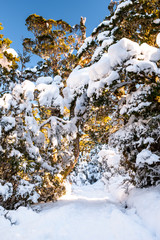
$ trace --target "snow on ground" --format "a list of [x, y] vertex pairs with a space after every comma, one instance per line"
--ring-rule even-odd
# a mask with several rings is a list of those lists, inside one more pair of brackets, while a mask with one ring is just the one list
[[[129, 207], [125, 208], [123, 204], [117, 203], [110, 193], [107, 192], [103, 183], [100, 181], [95, 184], [81, 187], [75, 186], [72, 191], [55, 203], [41, 204], [35, 207], [41, 211], [38, 213], [27, 208], [21, 207], [16, 211], [10, 211], [6, 216], [10, 221], [1, 216], [2, 211], [0, 208], [0, 239], [3, 240], [81, 240], [150, 240], [160, 240], [160, 230], [159, 226], [160, 218], [160, 189], [156, 188], [138, 190], [134, 189], [126, 200]], [[10, 223], [11, 220], [12, 226]]]

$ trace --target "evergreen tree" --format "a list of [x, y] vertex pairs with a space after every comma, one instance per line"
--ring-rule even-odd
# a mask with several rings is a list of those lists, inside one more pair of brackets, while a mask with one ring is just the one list
[[[10, 44], [13, 42], [7, 38], [6, 37], [5, 39], [3, 34], [0, 34], [0, 97], [1, 95], [1, 94], [6, 92], [10, 90], [13, 86], [13, 84], [17, 81], [16, 70], [18, 68], [17, 61], [19, 61], [18, 57], [17, 59], [17, 54], [14, 49], [12, 49], [10, 48]], [[0, 30], [3, 30], [2, 24], [0, 22]]]
[[[59, 93], [60, 93], [60, 78], [55, 77], [54, 81], [51, 77], [43, 77], [38, 79], [36, 83], [26, 80], [20, 84], [16, 84], [12, 91], [12, 92], [4, 94], [2, 98], [0, 98], [0, 184], [4, 191], [0, 196], [0, 201], [1, 205], [8, 209], [16, 208], [21, 205], [25, 205], [39, 201], [54, 201], [65, 192], [64, 181], [70, 165], [74, 160], [74, 150], [73, 143], [76, 136], [77, 129], [74, 122], [62, 119], [58, 114], [63, 113], [63, 100]], [[50, 116], [50, 111], [52, 111], [52, 116]], [[44, 110], [46, 112], [41, 115]], [[47, 115], [49, 111], [49, 116]]]
[[84, 40], [85, 36], [85, 19], [81, 17], [81, 22], [72, 27], [66, 22], [62, 20], [55, 20], [51, 19], [47, 20], [40, 16], [35, 14], [31, 14], [26, 20], [26, 25], [29, 31], [31, 31], [34, 35], [34, 39], [28, 38], [24, 38], [23, 45], [27, 51], [29, 51], [39, 56], [45, 60], [45, 64], [47, 64], [52, 70], [53, 75], [61, 75], [62, 78], [66, 78], [74, 67], [78, 64], [77, 59], [75, 56], [77, 50], [81, 44]]
[[[159, 24], [159, 13], [160, 5], [158, 0], [151, 1], [143, 0], [122, 0], [118, 5], [115, 1], [111, 1], [110, 5], [110, 11], [111, 9], [110, 15], [105, 18], [94, 30], [91, 36], [86, 43], [82, 47], [79, 51], [79, 57], [87, 57], [86, 52], [90, 51], [94, 49], [94, 54], [92, 54], [92, 62], [99, 60], [101, 56], [104, 52], [107, 52], [108, 48], [111, 44], [115, 43], [122, 38], [125, 37], [136, 42], [140, 44], [144, 43], [148, 43], [148, 44], [153, 46], [157, 46], [156, 41], [156, 37], [160, 29]], [[117, 5], [117, 6], [114, 12], [114, 5]]]
[[[123, 156], [121, 163], [130, 173], [133, 183], [138, 186], [148, 186], [158, 184], [160, 179], [159, 177], [160, 167], [159, 161], [160, 155], [159, 151], [160, 147], [159, 136], [159, 94], [160, 90], [159, 79], [159, 70], [160, 50], [156, 48], [156, 40], [159, 28], [159, 1], [121, 1], [114, 13], [103, 21], [94, 31], [91, 38], [88, 39], [88, 45], [84, 44], [80, 50], [80, 53], [85, 56], [85, 52], [92, 46], [93, 42], [98, 46], [92, 56], [91, 66], [85, 70], [85, 79], [83, 76], [84, 69], [79, 70], [79, 79], [86, 83], [87, 95], [90, 99], [90, 115], [96, 119], [95, 112], [96, 109], [99, 116], [102, 120], [101, 126], [104, 125], [104, 118], [110, 116], [111, 120], [110, 123], [111, 127], [105, 132], [100, 130], [99, 135], [99, 139], [104, 140], [103, 144], [109, 142], [110, 147], [116, 147], [122, 152]], [[125, 36], [135, 41], [133, 42], [126, 38], [120, 39], [119, 31], [121, 31], [123, 37]], [[103, 108], [107, 111], [101, 116], [99, 114]], [[95, 142], [95, 130], [92, 136]], [[122, 29], [121, 22], [125, 25]], [[127, 23], [124, 22], [127, 15]], [[131, 19], [135, 20], [133, 25]], [[144, 27], [147, 21], [147, 28]], [[97, 125], [101, 128], [97, 120]], [[145, 16], [142, 14], [144, 12]]]
[[20, 64], [19, 76], [19, 80], [20, 78], [22, 82], [23, 81], [28, 78], [29, 79], [26, 73], [26, 63], [30, 62], [30, 60], [31, 56], [26, 52], [24, 48], [23, 47], [23, 52], [18, 54], [19, 56], [20, 62], [19, 66]]
[[[92, 56], [92, 61], [87, 57], [90, 66], [82, 68], [77, 66], [69, 76], [66, 82], [66, 86], [62, 85], [63, 80], [60, 76], [50, 77], [41, 77], [33, 82], [26, 80], [22, 83], [16, 84], [10, 93], [1, 94], [0, 103], [0, 184], [5, 190], [5, 194], [1, 194], [0, 199], [1, 204], [8, 208], [13, 208], [30, 203], [41, 201], [55, 200], [64, 193], [64, 185], [65, 179], [74, 167], [78, 160], [80, 152], [89, 150], [88, 144], [84, 142], [89, 140], [92, 146], [102, 143], [108, 143], [110, 147], [117, 147], [122, 155], [120, 163], [129, 173], [133, 183], [138, 186], [143, 187], [159, 184], [160, 162], [160, 131], [159, 127], [160, 71], [159, 67], [160, 55], [160, 49], [154, 46], [154, 41], [157, 37], [157, 30], [155, 30], [152, 38], [152, 46], [140, 39], [145, 39], [145, 31], [136, 35], [136, 42], [126, 38], [119, 39], [114, 22], [119, 13], [138, 1], [121, 1], [112, 16], [102, 22], [94, 32], [95, 36], [85, 40], [84, 44], [79, 53], [83, 54], [91, 45], [98, 46]], [[31, 15], [27, 21], [29, 30], [33, 31], [35, 39], [24, 39], [25, 48], [45, 58], [49, 58], [54, 74], [58, 72], [65, 77], [70, 73], [64, 68], [65, 62], [69, 60], [72, 38], [68, 41], [65, 33], [71, 33], [73, 29], [66, 23], [62, 21], [46, 20], [36, 15]], [[61, 35], [64, 46], [60, 45]], [[153, 21], [157, 24], [157, 14]], [[85, 36], [83, 27], [82, 41]], [[108, 172], [110, 166], [105, 164]], [[58, 30], [53, 30], [52, 27], [58, 27]], [[55, 64], [53, 58], [58, 57]], [[158, 10], [160, 4], [156, 2]], [[113, 173], [114, 165], [110, 172]], [[61, 46], [61, 52], [57, 49]], [[104, 157], [102, 163], [108, 157]], [[82, 25], [85, 23], [82, 18]]]

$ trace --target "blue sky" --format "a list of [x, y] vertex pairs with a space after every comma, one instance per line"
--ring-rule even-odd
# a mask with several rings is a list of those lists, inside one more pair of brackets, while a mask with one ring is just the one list
[[108, 5], [111, 0], [78, 0], [80, 1], [72, 0], [14, 0], [2, 0], [1, 5], [0, 21], [5, 29], [1, 33], [6, 37], [13, 41], [11, 47], [18, 51], [22, 51], [22, 39], [30, 36], [25, 25], [25, 19], [31, 14], [35, 13], [42, 16], [47, 19], [51, 18], [56, 20], [61, 19], [66, 21], [72, 25], [79, 23], [81, 15], [82, 16], [87, 18], [86, 24], [87, 30], [87, 36], [89, 36], [92, 31], [104, 18], [108, 13]]

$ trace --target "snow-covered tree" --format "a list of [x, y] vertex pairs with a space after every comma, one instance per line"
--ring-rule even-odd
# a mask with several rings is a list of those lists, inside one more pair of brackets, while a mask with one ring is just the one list
[[[106, 116], [110, 115], [112, 119], [112, 127], [109, 132], [109, 145], [113, 147], [117, 147], [123, 154], [122, 164], [125, 165], [126, 169], [131, 170], [134, 176], [133, 179], [138, 186], [146, 186], [159, 183], [159, 148], [160, 144], [159, 139], [159, 93], [160, 89], [159, 76], [159, 70], [160, 50], [145, 43], [140, 45], [137, 43], [125, 38], [124, 38], [119, 41], [108, 48], [108, 52], [103, 54], [99, 61], [87, 68], [80, 70], [76, 73], [77, 79], [81, 79], [81, 83], [87, 84], [87, 95], [91, 100], [92, 104], [98, 103], [103, 105], [108, 104], [108, 111], [106, 110]], [[75, 86], [75, 78], [74, 80], [74, 88]], [[136, 160], [140, 158], [141, 155], [141, 160]], [[145, 156], [143, 157], [143, 152]]]
[[[40, 77], [32, 82], [27, 80], [20, 84], [16, 84], [11, 92], [3, 94], [0, 100], [0, 180], [1, 187], [0, 200], [2, 205], [8, 208], [13, 208], [31, 202], [54, 200], [64, 192], [64, 181], [77, 162], [81, 150], [85, 152], [90, 151], [89, 141], [94, 148], [98, 144], [108, 143], [110, 148], [117, 148], [122, 155], [118, 162], [119, 166], [128, 171], [133, 183], [138, 186], [147, 186], [159, 183], [160, 163], [160, 128], [159, 123], [160, 95], [160, 49], [156, 47], [159, 43], [159, 36], [155, 30], [156, 46], [152, 46], [145, 42], [137, 40], [133, 41], [125, 37], [120, 39], [115, 35], [116, 29], [113, 23], [121, 10], [139, 1], [121, 1], [113, 14], [97, 28], [110, 26], [110, 30], [101, 29], [99, 34], [92, 37], [86, 39], [79, 53], [85, 52], [92, 43], [97, 46], [92, 56], [91, 66], [83, 67], [77, 66], [69, 76], [64, 87], [63, 80], [60, 76], [50, 77]], [[35, 35], [43, 30], [48, 32], [48, 22], [51, 31], [53, 22], [34, 15], [33, 18], [42, 20], [42, 26], [38, 24], [34, 30]], [[110, 157], [99, 155], [107, 171], [113, 174], [114, 166], [108, 164]], [[156, 25], [159, 19], [154, 19]], [[145, 35], [142, 30], [142, 40]], [[60, 72], [64, 72], [60, 66]], [[42, 29], [43, 23], [46, 28]], [[32, 46], [37, 47], [34, 42]], [[105, 151], [103, 153], [109, 154]]]
[[[72, 142], [76, 137], [77, 128], [73, 122], [63, 119], [58, 115], [63, 113], [63, 100], [59, 93], [60, 93], [59, 89], [61, 86], [61, 78], [57, 76], [53, 79], [50, 77], [39, 78], [36, 83], [31, 82], [27, 80], [20, 84], [15, 85], [12, 92], [4, 94], [0, 100], [0, 179], [1, 189], [4, 189], [4, 192], [0, 192], [1, 198], [1, 204], [7, 208], [14, 208], [29, 203], [33, 203], [38, 201], [43, 201], [54, 200], [62, 194], [65, 190], [63, 183], [63, 179], [72, 161], [74, 161], [74, 150]], [[52, 110], [52, 116], [45, 120], [41, 112], [45, 110], [46, 115], [47, 108]]]
[[55, 20], [51, 19], [47, 20], [41, 16], [33, 14], [26, 19], [26, 23], [27, 29], [33, 33], [33, 38], [24, 38], [23, 45], [27, 51], [37, 55], [41, 57], [45, 62], [45, 63], [51, 70], [53, 75], [60, 75], [64, 78], [68, 77], [73, 68], [78, 64], [78, 60], [75, 56], [77, 50], [82, 44], [85, 38], [86, 27], [85, 26], [85, 18], [81, 17], [80, 24], [77, 24], [72, 27], [66, 22], [62, 20]]
[[[87, 56], [86, 52], [94, 49], [90, 64], [91, 65], [88, 69], [88, 80], [87, 93], [90, 98], [90, 114], [92, 118], [97, 110], [100, 119], [101, 108], [106, 110], [101, 119], [110, 116], [112, 120], [108, 122], [110, 126], [105, 133], [104, 129], [98, 133], [102, 136], [98, 138], [105, 140], [101, 143], [107, 143], [109, 139], [110, 146], [119, 148], [124, 155], [122, 163], [126, 168], [132, 170], [133, 181], [139, 186], [145, 186], [159, 183], [159, 151], [160, 146], [159, 139], [159, 91], [160, 87], [159, 78], [159, 66], [160, 50], [155, 47], [159, 46], [158, 41], [159, 23], [159, 1], [132, 1], [121, 1], [114, 12], [95, 28], [91, 37], [87, 38], [79, 51], [79, 56]], [[138, 162], [138, 164], [136, 159], [138, 154], [145, 149], [151, 152], [145, 157], [146, 161]], [[158, 154], [154, 159], [153, 162], [148, 160], [152, 154]], [[99, 128], [104, 125], [103, 119], [101, 125], [99, 122]], [[128, 40], [128, 39], [136, 41], [134, 42]]]
[[[7, 38], [6, 37], [5, 39], [3, 34], [0, 34], [0, 97], [1, 95], [1, 94], [6, 92], [13, 87], [13, 82], [14, 84], [17, 80], [16, 73], [15, 71], [17, 68], [18, 67], [17, 62], [19, 60], [16, 52], [14, 49], [10, 48], [10, 44], [13, 42]], [[0, 31], [3, 30], [2, 24], [0, 22]]]
[[79, 149], [80, 129], [82, 128], [84, 120], [83, 116], [85, 112], [88, 100], [86, 94], [83, 89], [78, 95], [68, 87], [64, 89], [61, 76], [55, 76], [53, 80], [51, 77], [39, 77], [35, 83], [28, 80], [14, 86], [13, 90], [9, 93], [3, 94], [0, 100], [0, 174], [1, 188], [5, 189], [1, 193], [1, 204], [7, 208], [13, 208], [30, 203], [41, 201], [55, 200], [64, 193], [65, 189], [64, 184], [65, 179], [72, 169], [77, 161], [79, 156]]
[[[103, 53], [108, 51], [108, 48], [111, 44], [115, 43], [119, 40], [124, 37], [136, 42], [140, 44], [145, 43], [153, 46], [157, 46], [156, 41], [156, 37], [160, 29], [159, 24], [160, 24], [159, 19], [159, 14], [160, 4], [158, 0], [150, 1], [152, 0], [121, 0], [114, 11], [111, 11], [111, 14], [104, 19], [93, 31], [91, 36], [87, 38], [81, 48], [79, 49], [78, 54], [84, 58], [88, 59], [88, 52], [93, 53], [93, 49], [95, 50], [90, 59], [92, 62], [99, 60]], [[114, 7], [115, 1], [111, 1], [110, 5]]]

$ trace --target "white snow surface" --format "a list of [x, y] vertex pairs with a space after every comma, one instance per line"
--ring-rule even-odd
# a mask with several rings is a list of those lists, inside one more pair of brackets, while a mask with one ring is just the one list
[[[8, 68], [12, 63], [12, 61], [8, 61], [8, 60], [3, 54], [3, 56], [0, 60], [0, 65], [1, 63], [2, 67], [7, 67], [5, 68], [10, 69]], [[2, 52], [1, 50], [0, 53], [4, 54], [2, 53], [7, 52], [8, 54], [12, 54], [14, 58], [15, 57], [18, 57], [18, 55], [16, 51], [12, 48], [6, 49], [8, 48], [3, 47], [5, 48], [2, 48]]]
[[106, 160], [109, 167], [113, 167], [117, 168], [116, 167], [118, 168], [120, 161], [120, 156], [119, 154], [115, 154], [117, 153], [113, 150], [109, 149], [105, 150], [106, 149], [102, 150], [98, 153], [99, 159], [99, 161], [102, 162], [104, 160]]
[[123, 104], [121, 110], [120, 109], [120, 114], [123, 114], [127, 112], [128, 114], [132, 114], [131, 113], [140, 111], [144, 106], [148, 106], [152, 103], [151, 102], [147, 102], [146, 99], [144, 102], [145, 96], [147, 96], [150, 92], [150, 87], [148, 86], [144, 86], [142, 87], [140, 86], [137, 91], [134, 92], [130, 94], [126, 95], [126, 104]]
[[51, 77], [39, 77], [36, 82], [36, 85], [43, 83], [47, 84], [51, 84], [53, 82], [53, 78]]
[[12, 194], [13, 190], [13, 187], [11, 183], [6, 183], [2, 185], [0, 182], [0, 195], [2, 195], [3, 199], [3, 200], [7, 200]]
[[15, 56], [17, 58], [18, 57], [18, 53], [12, 48], [10, 48], [5, 51], [9, 54], [12, 54], [14, 58]]
[[4, 130], [7, 131], [11, 130], [14, 126], [15, 128], [15, 119], [16, 118], [10, 117], [3, 116], [1, 120], [1, 121], [4, 125]]
[[156, 41], [157, 45], [160, 47], [160, 32], [157, 36]]
[[[106, 26], [110, 24], [110, 21], [109, 20], [105, 20], [99, 24], [97, 28], [102, 26], [102, 25]], [[93, 31], [94, 33], [94, 30]]]
[[150, 151], [146, 149], [143, 149], [137, 156], [136, 160], [136, 164], [139, 165], [140, 163], [144, 164], [145, 163], [152, 164], [156, 162], [159, 162], [160, 160], [160, 158], [155, 154], [154, 154]]
[[91, 37], [87, 37], [84, 42], [82, 46], [80, 48], [77, 53], [79, 55], [86, 49], [88, 45], [90, 45], [93, 40], [94, 39], [90, 36]]
[[128, 5], [132, 4], [132, 1], [131, 0], [127, 0], [125, 1], [124, 1], [118, 5], [114, 14], [115, 15], [123, 8], [127, 6]]
[[[51, 203], [35, 205], [34, 208], [40, 211], [39, 213], [25, 207], [21, 207], [17, 210], [8, 212], [1, 207], [0, 210], [0, 226], [1, 240], [65, 240], [99, 240], [129, 240], [160, 240], [160, 230], [159, 226], [160, 218], [160, 189], [156, 188], [138, 190], [134, 188], [125, 200], [129, 207], [125, 209], [124, 204], [120, 203], [118, 199], [113, 198], [112, 193], [107, 191], [102, 181], [99, 181], [93, 185], [91, 185], [80, 187], [74, 186], [71, 192], [70, 188], [65, 196], [55, 203]], [[6, 219], [4, 216], [5, 213]]]
[[153, 21], [155, 24], [160, 24], [160, 19], [157, 19]]
[[[72, 72], [67, 80], [67, 87], [65, 90], [66, 96], [70, 95], [70, 99], [74, 99], [75, 92], [79, 94], [83, 92], [86, 85], [88, 85], [87, 94], [88, 97], [92, 97], [93, 94], [99, 95], [100, 90], [105, 86], [111, 86], [115, 81], [118, 82], [119, 80], [119, 74], [114, 69], [119, 65], [125, 62], [126, 70], [129, 72], [139, 72], [143, 71], [148, 74], [152, 73], [159, 74], [160, 71], [155, 62], [160, 60], [160, 49], [152, 47], [145, 43], [141, 45], [130, 40], [125, 38], [124, 38], [116, 43], [111, 45], [108, 49], [108, 53], [103, 53], [99, 61], [93, 64], [89, 67], [83, 69], [77, 68]], [[98, 56], [102, 51], [102, 47], [98, 47], [95, 52], [94, 57]]]

